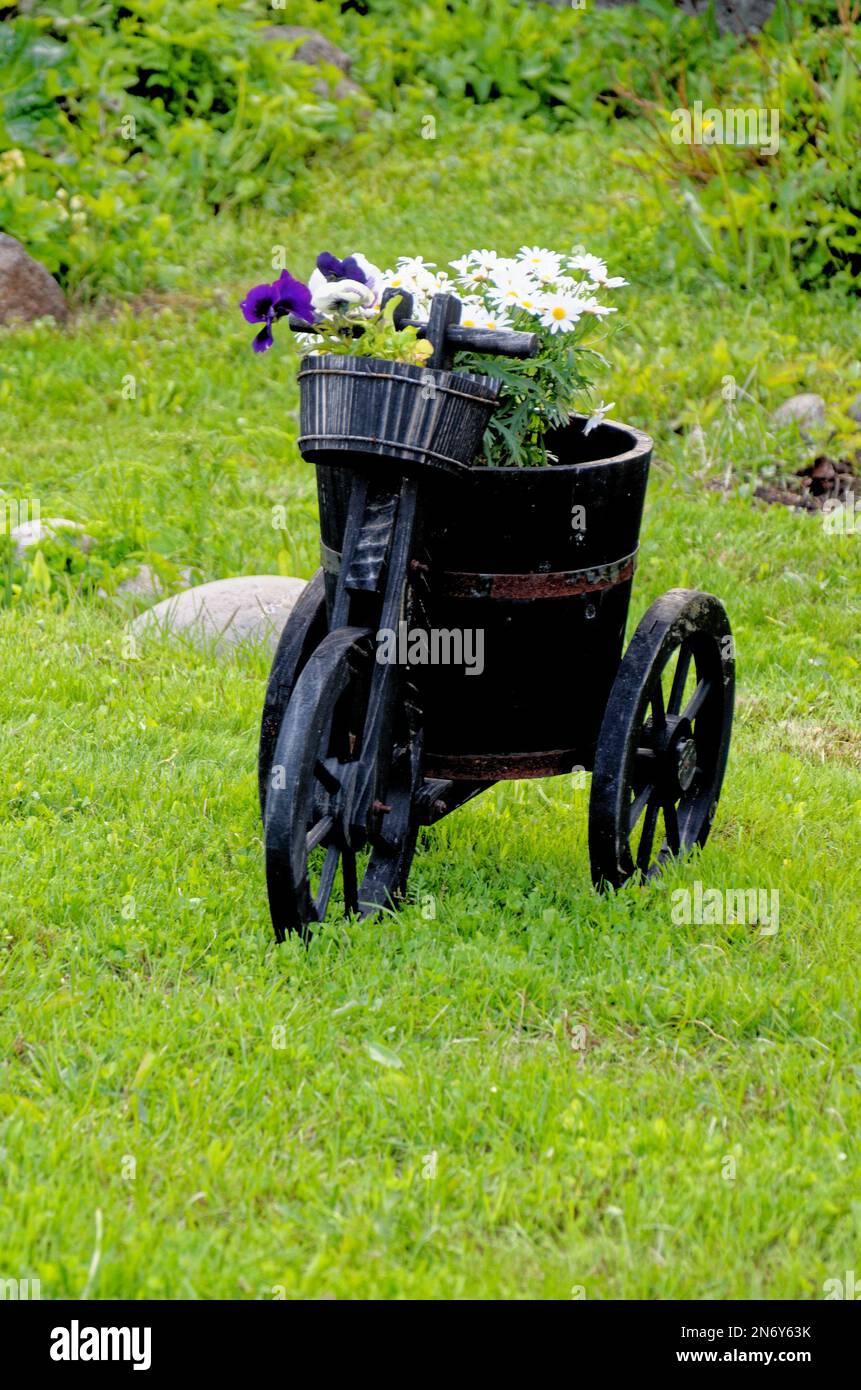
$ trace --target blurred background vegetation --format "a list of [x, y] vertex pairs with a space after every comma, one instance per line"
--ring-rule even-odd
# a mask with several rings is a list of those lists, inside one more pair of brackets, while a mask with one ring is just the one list
[[[212, 0], [23, 0], [0, 9], [0, 228], [22, 240], [80, 301], [106, 293], [194, 286], [185, 248], [200, 222], [255, 207], [285, 217], [314, 203], [319, 164], [341, 159], [378, 177], [380, 155], [415, 144], [429, 117], [459, 121], [465, 138], [483, 108], [536, 134], [612, 123], [618, 136], [612, 159], [633, 168], [639, 224], [661, 229], [660, 275], [688, 279], [706, 270], [719, 280], [749, 288], [775, 279], [786, 289], [842, 282], [856, 290], [861, 276], [861, 164], [858, 153], [861, 29], [858, 0], [777, 0], [764, 30], [744, 36], [722, 31], [710, 4], [694, 15], [666, 0], [587, 11], [512, 0], [348, 0], [292, 0], [284, 7], [248, 0], [225, 4]], [[706, 106], [777, 109], [782, 141], [774, 157], [752, 147], [674, 145], [669, 137], [672, 110], [700, 101]], [[319, 30], [353, 59], [350, 83], [336, 67], [293, 60], [302, 39], [275, 39], [269, 30], [284, 23]]]

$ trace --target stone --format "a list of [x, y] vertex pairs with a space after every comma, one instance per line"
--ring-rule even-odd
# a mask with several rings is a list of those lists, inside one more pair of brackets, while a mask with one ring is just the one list
[[806, 431], [823, 429], [826, 423], [825, 416], [826, 405], [822, 397], [814, 393], [799, 393], [786, 400], [773, 412], [772, 421], [777, 428], [784, 428], [796, 423], [803, 436]]
[[22, 523], [11, 530], [10, 535], [15, 544], [16, 559], [22, 559], [26, 551], [38, 545], [44, 539], [54, 537], [61, 532], [74, 532], [78, 534], [80, 547], [86, 553], [93, 547], [93, 538], [85, 533], [81, 525], [71, 519], [60, 517], [53, 517], [45, 520], [37, 519]]
[[[720, 31], [745, 34], [761, 30], [775, 8], [776, 0], [714, 0], [714, 12]], [[691, 15], [705, 15], [709, 10], [712, 0], [675, 0], [676, 7]], [[630, 0], [594, 0], [597, 8], [617, 8], [630, 2]], [[560, 6], [567, 6], [567, 0], [559, 0]]]
[[847, 413], [851, 419], [857, 423], [861, 424], [861, 396], [859, 396], [847, 407]]
[[30, 256], [20, 242], [7, 234], [0, 232], [0, 324], [18, 320], [30, 321], [48, 315], [61, 322], [67, 317], [68, 310], [62, 289], [42, 264]]
[[[164, 587], [157, 573], [148, 564], [142, 564], [138, 570], [120, 583], [117, 587], [117, 593], [145, 599], [157, 598], [164, 593]], [[186, 567], [179, 571], [179, 583], [173, 587], [185, 589], [190, 585], [193, 577], [193, 572], [190, 568]]]
[[[348, 76], [352, 63], [351, 57], [316, 30], [302, 26], [274, 25], [266, 28], [263, 32], [264, 39], [274, 42], [284, 42], [298, 45], [291, 55], [291, 59], [310, 66], [329, 65], [339, 70], [343, 75], [336, 83], [331, 93], [337, 101], [351, 94], [367, 97], [365, 91]], [[315, 84], [315, 91], [326, 98], [330, 95], [329, 83], [322, 81]]]
[[306, 584], [306, 580], [280, 576], [243, 576], [213, 581], [191, 588], [163, 600], [137, 617], [132, 624], [132, 631], [139, 635], [158, 631], [187, 634], [198, 642], [213, 642], [221, 653], [242, 644], [265, 642], [273, 652], [283, 628]]

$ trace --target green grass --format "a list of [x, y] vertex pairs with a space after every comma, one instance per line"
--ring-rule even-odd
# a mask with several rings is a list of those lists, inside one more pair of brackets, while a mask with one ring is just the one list
[[[0, 1276], [41, 1278], [43, 1297], [566, 1297], [811, 1297], [856, 1265], [861, 1229], [859, 1190], [858, 902], [861, 891], [861, 538], [828, 536], [819, 521], [702, 488], [675, 425], [699, 419], [714, 429], [722, 376], [755, 374], [763, 411], [802, 387], [841, 401], [857, 381], [855, 304], [741, 296], [676, 282], [659, 226], [636, 227], [636, 190], [608, 160], [610, 136], [580, 132], [553, 142], [512, 130], [504, 161], [489, 138], [456, 155], [416, 140], [371, 177], [373, 158], [321, 174], [319, 209], [278, 227], [264, 218], [214, 223], [210, 241], [189, 247], [184, 297], [79, 313], [71, 328], [9, 331], [2, 340], [0, 483], [11, 496], [38, 497], [42, 511], [100, 523], [203, 575], [314, 570], [317, 533], [313, 472], [297, 457], [293, 363], [285, 348], [261, 362], [233, 305], [283, 242], [299, 267], [320, 247], [364, 250], [382, 263], [409, 249], [443, 260], [468, 245], [585, 242], [630, 276], [628, 337], [611, 348], [615, 369], [598, 390], [658, 439], [631, 622], [668, 586], [703, 586], [726, 600], [739, 648], [739, 692], [733, 750], [715, 830], [702, 855], [672, 868], [663, 884], [599, 899], [590, 886], [585, 835], [588, 793], [562, 779], [497, 787], [426, 834], [412, 872], [413, 901], [373, 926], [333, 920], [309, 948], [271, 943], [256, 800], [256, 735], [268, 664], [263, 652], [227, 661], [152, 637], [124, 659], [125, 613], [101, 599], [23, 601], [0, 613], [2, 1028], [0, 1143], [7, 1191], [0, 1230]], [[670, 892], [698, 879], [709, 886], [778, 889], [781, 927], [771, 938], [748, 926], [674, 926]], [[752, 429], [732, 445], [738, 477], [759, 465]], [[289, 530], [272, 529], [272, 508], [282, 503]], [[136, 399], [122, 399], [126, 375], [136, 376]]]

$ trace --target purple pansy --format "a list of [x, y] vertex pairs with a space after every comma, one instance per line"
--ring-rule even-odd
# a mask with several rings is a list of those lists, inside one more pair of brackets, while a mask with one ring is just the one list
[[285, 268], [275, 283], [258, 285], [250, 290], [239, 307], [248, 323], [263, 323], [263, 327], [253, 340], [253, 351], [260, 353], [267, 351], [273, 345], [272, 324], [276, 319], [292, 314], [312, 326], [315, 317], [311, 300], [311, 292], [308, 286], [295, 278]]
[[368, 276], [353, 256], [340, 260], [327, 251], [318, 255], [316, 264], [318, 269], [328, 281], [351, 280], [360, 284], [369, 284]]

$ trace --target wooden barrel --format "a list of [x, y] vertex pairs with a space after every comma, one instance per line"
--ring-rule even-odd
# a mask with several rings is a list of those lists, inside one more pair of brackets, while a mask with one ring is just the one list
[[[422, 486], [423, 538], [414, 580], [411, 622], [439, 633], [475, 633], [468, 648], [475, 659], [480, 632], [482, 664], [429, 664], [415, 668], [425, 714], [425, 775], [478, 781], [512, 777], [552, 775], [579, 766], [590, 768], [607, 698], [621, 657], [652, 445], [650, 438], [633, 428], [606, 421], [585, 435], [585, 417], [575, 417], [548, 442], [559, 462], [543, 469], [470, 469], [466, 475], [428, 474]], [[352, 473], [324, 465], [318, 472], [323, 562], [331, 595], [338, 564]]]

